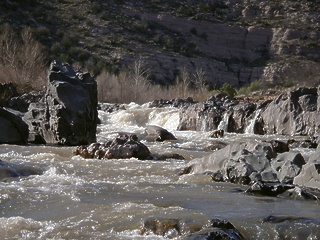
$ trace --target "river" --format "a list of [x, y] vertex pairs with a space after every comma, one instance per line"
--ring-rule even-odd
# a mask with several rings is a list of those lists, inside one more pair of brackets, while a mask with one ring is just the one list
[[[31, 145], [26, 146], [0, 145], [0, 159], [13, 163], [36, 167], [42, 170], [43, 174], [26, 177], [0, 183], [0, 235], [2, 239], [166, 239], [165, 237], [152, 235], [140, 236], [140, 228], [143, 220], [153, 216], [159, 217], [189, 219], [204, 223], [213, 218], [228, 219], [248, 239], [320, 239], [320, 226], [313, 222], [304, 222], [266, 223], [261, 220], [270, 215], [305, 217], [319, 221], [320, 211], [319, 202], [313, 201], [295, 200], [278, 197], [253, 196], [243, 192], [248, 187], [234, 184], [212, 182], [210, 176], [200, 175], [177, 175], [176, 170], [183, 167], [188, 160], [204, 156], [211, 153], [203, 149], [213, 141], [208, 132], [176, 131], [179, 119], [178, 110], [174, 108], [150, 108], [132, 103], [127, 106], [127, 110], [122, 110], [112, 113], [98, 112], [102, 123], [98, 126], [97, 141], [103, 141], [114, 138], [119, 132], [136, 134], [149, 148], [152, 153], [174, 152], [183, 155], [187, 160], [168, 159], [164, 161], [128, 159], [114, 160], [86, 159], [73, 155], [74, 147], [41, 146]], [[144, 129], [147, 124], [159, 125], [172, 132], [179, 140], [161, 143], [149, 141], [144, 134]], [[285, 139], [285, 136], [258, 136], [247, 134], [227, 134], [222, 140], [226, 142], [241, 141], [248, 139]], [[309, 155], [312, 150], [304, 150], [303, 155]], [[175, 239], [184, 239], [182, 236]]]

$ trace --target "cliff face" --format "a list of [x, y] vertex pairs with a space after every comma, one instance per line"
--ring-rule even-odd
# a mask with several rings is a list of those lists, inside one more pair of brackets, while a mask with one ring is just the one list
[[0, 12], [0, 23], [10, 22], [12, 25], [20, 27], [26, 25], [34, 27], [39, 39], [48, 49], [50, 56], [71, 62], [76, 62], [90, 70], [105, 68], [112, 71], [126, 67], [136, 59], [142, 57], [150, 70], [152, 81], [164, 84], [171, 84], [184, 66], [192, 74], [198, 69], [205, 70], [205, 80], [213, 87], [220, 87], [225, 81], [238, 87], [260, 79], [272, 84], [278, 84], [287, 81], [307, 81], [314, 82], [319, 80], [320, 58], [320, 7], [316, 0], [294, 0], [276, 1], [249, 0], [176, 1], [164, 2], [155, 0], [151, 1], [106, 1], [94, 0], [90, 1], [76, 0], [53, 1], [31, 0], [24, 2], [7, 0], [0, 3], [0, 7], [6, 10]]

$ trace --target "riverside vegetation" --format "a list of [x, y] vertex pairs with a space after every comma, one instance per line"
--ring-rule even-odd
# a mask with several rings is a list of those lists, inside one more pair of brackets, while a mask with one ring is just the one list
[[[165, 98], [182, 97], [193, 95], [204, 96], [203, 89], [219, 89], [226, 83], [237, 89], [243, 88], [240, 93], [247, 92], [251, 83], [261, 81], [260, 87], [275, 87], [292, 86], [297, 84], [313, 86], [319, 84], [319, 4], [313, 0], [259, 1], [205, 1], [172, 1], [164, 3], [160, 1], [103, 1], [63, 0], [47, 1], [39, 0], [17, 1], [8, 0], [0, 2], [0, 21], [2, 38], [20, 48], [25, 56], [18, 56], [21, 67], [2, 62], [3, 72], [9, 73], [1, 77], [0, 82], [14, 81], [15, 71], [21, 71], [19, 76], [24, 76], [26, 84], [20, 79], [22, 85], [31, 85], [39, 90], [43, 85], [43, 67], [54, 59], [59, 59], [89, 72], [98, 78], [101, 101], [124, 102], [133, 101], [144, 102], [152, 99], [142, 97], [140, 93], [128, 94], [124, 87], [137, 91], [137, 84], [152, 96]], [[105, 89], [118, 86], [118, 94], [112, 100]], [[14, 42], [6, 33], [8, 23], [15, 33]], [[38, 76], [26, 71], [38, 72]], [[138, 73], [134, 66], [140, 66]], [[22, 86], [26, 91], [31, 87]], [[123, 82], [130, 82], [125, 87]], [[191, 89], [201, 89], [195, 92]], [[138, 95], [143, 99], [137, 100]]]

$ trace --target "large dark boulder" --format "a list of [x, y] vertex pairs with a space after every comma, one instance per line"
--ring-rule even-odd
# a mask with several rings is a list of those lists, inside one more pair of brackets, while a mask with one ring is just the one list
[[112, 140], [108, 141], [104, 143], [93, 143], [89, 145], [83, 145], [76, 148], [74, 153], [81, 156], [85, 158], [114, 159], [118, 159], [137, 158], [141, 160], [149, 160], [153, 159], [153, 158], [148, 148], [142, 143], [138, 139], [136, 135], [122, 135]]
[[12, 98], [18, 96], [16, 89], [12, 83], [0, 83], [0, 106], [3, 107], [7, 107], [8, 101]]
[[28, 125], [22, 120], [20, 115], [19, 112], [10, 111], [1, 107], [0, 108], [0, 144], [6, 143], [7, 144], [26, 144], [27, 142], [29, 132], [28, 129]]
[[160, 142], [168, 140], [177, 140], [175, 136], [171, 133], [165, 129], [161, 127], [153, 125], [147, 125], [145, 131], [146, 132], [149, 138], [155, 139], [155, 141], [160, 141]]
[[89, 74], [74, 70], [70, 65], [57, 61], [53, 61], [50, 67], [47, 86], [43, 104], [39, 103], [31, 105], [25, 119], [29, 126], [30, 130], [34, 135], [30, 137], [36, 142], [44, 142], [48, 144], [73, 145], [89, 144], [96, 141], [96, 126], [98, 122], [97, 105], [97, 85], [95, 80]]

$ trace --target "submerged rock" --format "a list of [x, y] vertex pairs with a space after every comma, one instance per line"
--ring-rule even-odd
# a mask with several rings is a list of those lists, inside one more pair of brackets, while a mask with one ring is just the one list
[[290, 189], [294, 188], [294, 186], [280, 183], [268, 183], [256, 182], [252, 184], [249, 189], [246, 190], [247, 193], [260, 194], [260, 195], [271, 196], [278, 196], [278, 195], [283, 193]]
[[23, 177], [33, 175], [37, 175], [41, 174], [41, 171], [38, 169], [26, 166], [19, 165], [6, 162], [0, 160], [0, 181], [2, 181], [6, 180], [10, 178]]
[[270, 215], [268, 216], [261, 221], [264, 223], [275, 223], [273, 224], [291, 222], [309, 224], [313, 224], [320, 225], [320, 221], [318, 219], [314, 219], [305, 217], [289, 216], [281, 215]]
[[153, 159], [149, 150], [144, 144], [139, 141], [136, 135], [123, 135], [118, 137], [111, 141], [104, 143], [94, 143], [85, 146], [83, 145], [76, 148], [74, 153], [81, 156], [85, 158], [114, 159], [118, 159], [137, 158], [141, 160], [149, 160]]
[[176, 159], [179, 160], [185, 160], [185, 157], [177, 153], [162, 153], [160, 154], [154, 154], [154, 157], [158, 160]]

